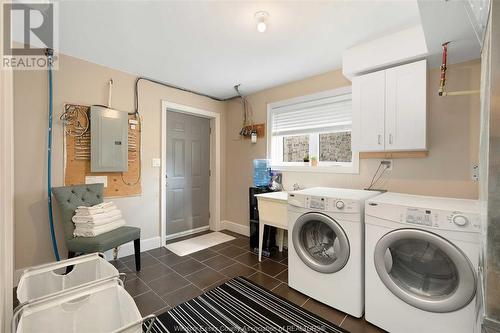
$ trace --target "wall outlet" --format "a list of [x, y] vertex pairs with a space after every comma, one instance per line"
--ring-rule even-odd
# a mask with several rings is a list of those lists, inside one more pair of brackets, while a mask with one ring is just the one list
[[385, 167], [385, 171], [392, 171], [393, 167], [393, 160], [381, 160], [381, 165]]
[[471, 176], [472, 180], [476, 182], [479, 181], [479, 166], [477, 165], [473, 165], [472, 168], [471, 172]]
[[85, 179], [85, 184], [93, 184], [100, 183], [104, 184], [104, 188], [107, 188], [107, 184], [108, 178], [107, 176], [86, 176]]

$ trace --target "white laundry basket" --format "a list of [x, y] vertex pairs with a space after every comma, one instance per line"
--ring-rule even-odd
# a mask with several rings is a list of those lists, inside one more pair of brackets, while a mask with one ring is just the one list
[[[96, 253], [44, 265], [36, 266], [25, 270], [20, 279], [17, 290], [17, 297], [20, 303], [24, 303], [30, 300], [36, 299], [93, 282], [99, 280], [111, 277], [115, 277], [119, 275], [118, 270], [112, 265], [104, 259], [102, 254]], [[70, 266], [74, 268], [67, 274], [65, 274], [65, 269]]]
[[23, 306], [14, 314], [13, 327], [13, 332], [20, 333], [109, 333], [113, 332], [134, 333], [141, 333], [143, 320], [132, 297], [125, 291], [122, 281], [118, 278], [111, 278], [102, 280], [92, 285], [72, 289], [54, 296], [48, 296], [28, 303]]

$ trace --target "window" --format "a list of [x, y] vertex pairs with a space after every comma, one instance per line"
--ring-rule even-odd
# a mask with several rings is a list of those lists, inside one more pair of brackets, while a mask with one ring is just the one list
[[[268, 157], [272, 162], [273, 168], [280, 170], [287, 170], [356, 173], [358, 169], [358, 163], [357, 154], [353, 154], [351, 147], [352, 107], [351, 88], [347, 87], [268, 105]], [[314, 158], [318, 161], [318, 166], [314, 167], [304, 161], [309, 161]]]
[[319, 161], [332, 162], [352, 162], [351, 139], [351, 131], [343, 131], [341, 132], [327, 133], [323, 133], [319, 134]]
[[309, 135], [298, 135], [296, 136], [287, 136], [283, 137], [283, 162], [302, 162], [305, 156], [309, 156]]

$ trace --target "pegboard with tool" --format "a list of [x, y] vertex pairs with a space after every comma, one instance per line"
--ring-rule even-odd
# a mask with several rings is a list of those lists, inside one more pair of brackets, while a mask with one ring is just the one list
[[105, 185], [104, 192], [105, 197], [115, 197], [140, 195], [142, 191], [140, 178], [141, 176], [140, 156], [141, 150], [141, 123], [138, 114], [129, 115], [128, 134], [128, 172], [90, 172], [90, 153], [91, 145], [89, 113], [90, 115], [90, 106], [73, 104], [65, 104], [64, 108], [64, 112], [61, 118], [64, 125], [64, 134], [65, 176], [64, 174], [65, 185], [71, 185], [95, 182], [104, 182]]

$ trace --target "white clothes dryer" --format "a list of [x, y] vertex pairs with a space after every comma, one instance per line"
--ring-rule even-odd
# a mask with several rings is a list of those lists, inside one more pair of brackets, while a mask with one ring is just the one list
[[386, 193], [366, 201], [365, 234], [365, 288], [366, 294], [364, 319], [392, 333], [471, 333], [475, 331], [477, 277], [479, 254], [479, 233], [480, 229], [478, 201], [473, 200], [429, 197], [392, 193]]

